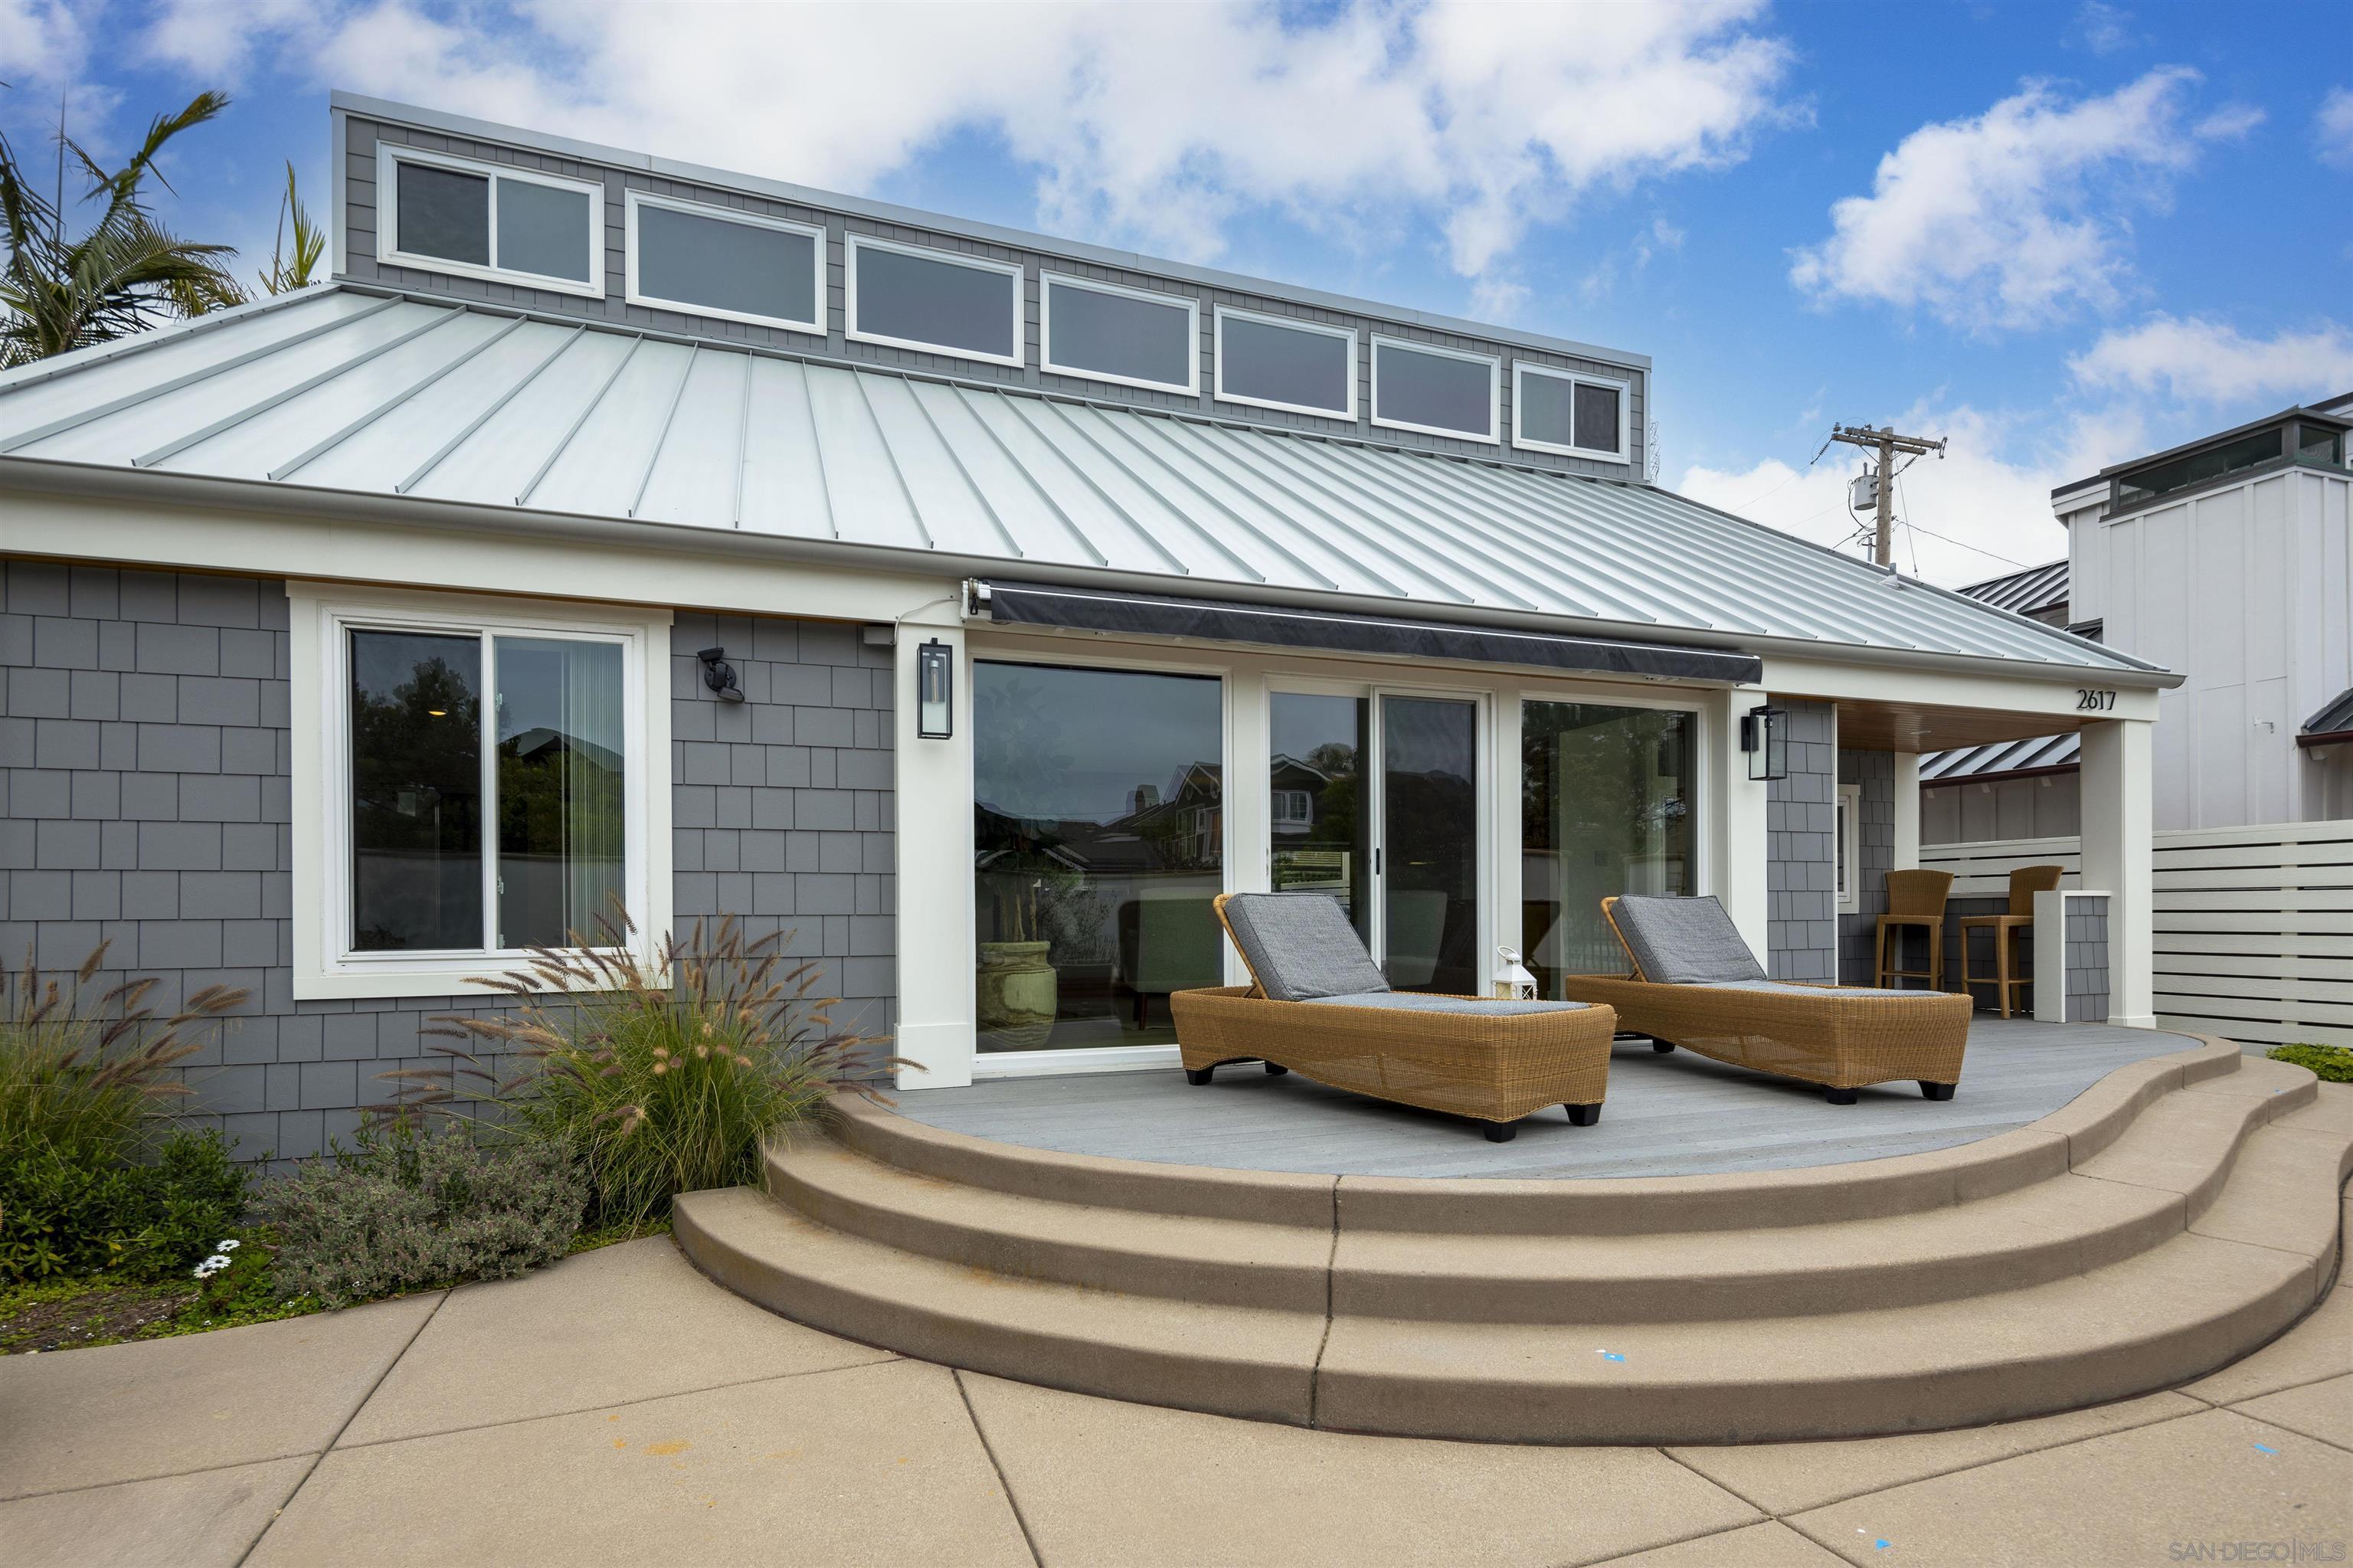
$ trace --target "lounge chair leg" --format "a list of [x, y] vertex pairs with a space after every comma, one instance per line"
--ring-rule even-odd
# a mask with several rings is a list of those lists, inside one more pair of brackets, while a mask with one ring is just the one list
[[1516, 1137], [1516, 1123], [1486, 1122], [1482, 1124], [1485, 1139], [1490, 1142], [1500, 1143], [1511, 1141]]
[[1852, 1087], [1831, 1087], [1826, 1090], [1826, 1098], [1828, 1103], [1834, 1106], [1850, 1106], [1858, 1103], [1858, 1091]]
[[1290, 1070], [1289, 1067], [1266, 1060], [1262, 1065], [1266, 1075], [1271, 1076], [1286, 1075]]
[[1566, 1104], [1564, 1107], [1571, 1123], [1576, 1126], [1588, 1127], [1597, 1124], [1602, 1108], [1599, 1102], [1586, 1104]]
[[1186, 1068], [1185, 1073], [1187, 1084], [1198, 1086], [1211, 1084], [1215, 1068], [1213, 1066], [1199, 1068]]
[[1953, 1098], [1957, 1086], [1955, 1083], [1938, 1083], [1926, 1080], [1919, 1080], [1919, 1086], [1925, 1098], [1930, 1101], [1949, 1101]]
[[1672, 1053], [1676, 1048], [1673, 1043], [1662, 1040], [1653, 1039], [1651, 1043], [1651, 1048], [1655, 1053], [1662, 1054]]

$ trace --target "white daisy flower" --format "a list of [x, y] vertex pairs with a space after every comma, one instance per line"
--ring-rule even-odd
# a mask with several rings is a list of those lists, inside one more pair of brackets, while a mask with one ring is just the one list
[[235, 1250], [241, 1245], [240, 1241], [234, 1238], [221, 1240], [216, 1244], [216, 1253], [225, 1253]]

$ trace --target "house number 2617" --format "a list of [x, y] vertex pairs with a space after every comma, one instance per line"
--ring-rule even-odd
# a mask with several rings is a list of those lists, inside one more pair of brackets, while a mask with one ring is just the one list
[[2113, 711], [2116, 705], [2117, 693], [2114, 690], [2077, 689], [2076, 710], [2081, 711]]

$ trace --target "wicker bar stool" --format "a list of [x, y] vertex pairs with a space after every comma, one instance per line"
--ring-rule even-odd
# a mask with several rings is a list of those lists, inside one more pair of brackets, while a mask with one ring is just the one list
[[[2032, 930], [2035, 894], [2058, 888], [2063, 869], [2057, 865], [2015, 867], [2010, 875], [2009, 912], [1998, 916], [1966, 916], [1959, 920], [1964, 991], [1979, 983], [1995, 985], [2000, 1012], [2004, 1019], [2011, 1016], [2018, 989], [2031, 985], [2031, 978], [2014, 975], [2012, 963], [2017, 935]], [[1973, 970], [1969, 943], [1971, 931], [1983, 928], [1993, 932], [1995, 946], [1993, 973], [1981, 975]], [[2018, 1002], [2017, 1011], [2024, 1011], [2023, 1002]]]
[[[1885, 878], [1889, 910], [1878, 917], [1875, 986], [1887, 990], [1891, 980], [1926, 979], [1931, 991], [1943, 990], [1944, 946], [1941, 928], [1954, 874], [1939, 871], [1916, 869], [1887, 872]], [[1928, 945], [1928, 968], [1923, 971], [1901, 968], [1905, 932], [1912, 927], [1926, 930]]]

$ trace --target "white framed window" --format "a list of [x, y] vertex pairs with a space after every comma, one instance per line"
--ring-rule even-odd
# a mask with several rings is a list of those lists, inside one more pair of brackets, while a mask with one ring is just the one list
[[1835, 884], [1837, 910], [1841, 913], [1859, 913], [1862, 879], [1860, 861], [1860, 784], [1841, 784], [1837, 789], [1835, 817]]
[[565, 946], [573, 932], [591, 937], [617, 897], [636, 929], [634, 949], [650, 963], [670, 922], [669, 611], [291, 583], [294, 993], [297, 1000], [483, 994], [470, 980], [513, 968], [532, 946]]
[[1630, 461], [1629, 429], [1631, 382], [1515, 361], [1514, 366], [1514, 447], [1621, 463]]
[[1015, 366], [1025, 364], [1022, 268], [1017, 264], [850, 234], [846, 246], [846, 336], [855, 341], [946, 354], [968, 359]]
[[1193, 396], [1198, 394], [1198, 303], [1191, 296], [1150, 291], [1056, 273], [1041, 273], [1041, 369], [1056, 374]]
[[604, 296], [604, 194], [602, 185], [417, 149], [379, 143], [377, 165], [377, 260], [383, 262], [592, 297]]
[[1353, 421], [1356, 420], [1356, 334], [1354, 329], [1219, 306], [1214, 309], [1214, 397], [1220, 401]]
[[1501, 357], [1383, 336], [1372, 336], [1372, 424], [1378, 426], [1500, 445]]
[[827, 332], [824, 285], [827, 235], [822, 228], [633, 190], [626, 194], [627, 302], [632, 304], [821, 335]]
[[1281, 789], [1271, 791], [1270, 803], [1272, 823], [1277, 827], [1306, 827], [1313, 824], [1313, 797], [1307, 789]]

